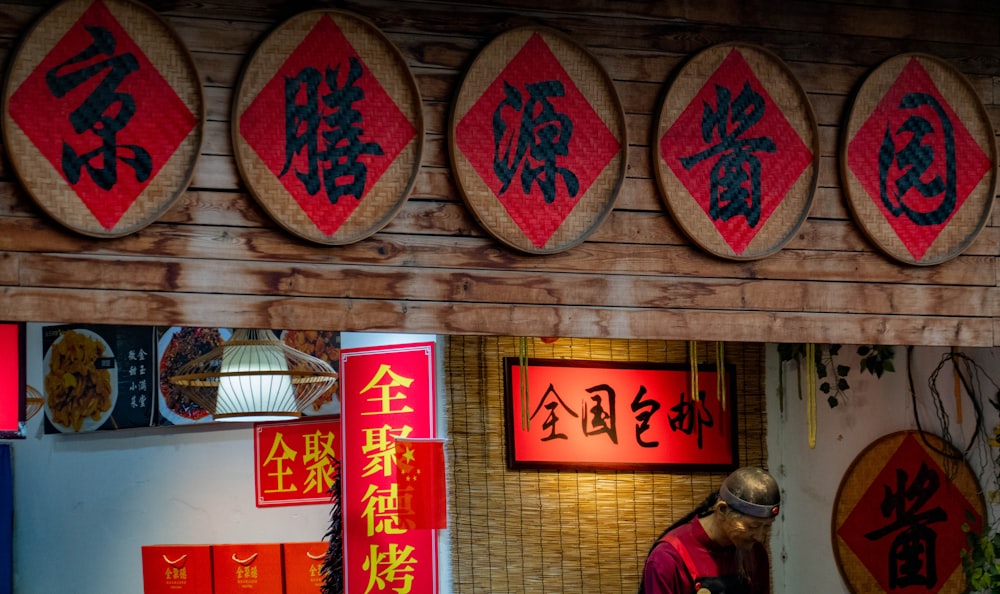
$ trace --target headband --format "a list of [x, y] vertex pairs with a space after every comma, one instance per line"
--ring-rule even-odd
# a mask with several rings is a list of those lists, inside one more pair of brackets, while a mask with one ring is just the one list
[[744, 500], [731, 493], [723, 482], [719, 492], [720, 498], [731, 507], [739, 513], [759, 518], [772, 518], [777, 516], [779, 512], [779, 505], [763, 505], [750, 502]]

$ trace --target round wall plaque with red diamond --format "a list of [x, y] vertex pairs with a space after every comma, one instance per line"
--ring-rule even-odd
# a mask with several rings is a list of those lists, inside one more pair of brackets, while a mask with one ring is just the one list
[[481, 51], [468, 70], [457, 93], [449, 127], [449, 145], [454, 173], [466, 203], [485, 230], [508, 246], [530, 254], [550, 254], [566, 250], [584, 241], [611, 212], [628, 165], [625, 115], [612, 80], [593, 56], [563, 35], [545, 28], [525, 27], [502, 33]]
[[806, 94], [781, 60], [769, 51], [749, 44], [724, 44], [706, 48], [684, 65], [671, 83], [657, 116], [653, 156], [657, 183], [672, 216], [690, 239], [708, 252], [727, 259], [744, 260], [763, 258], [783, 248], [807, 218], [817, 183], [819, 156], [818, 127]]
[[15, 172], [31, 197], [55, 220], [70, 229], [94, 237], [119, 237], [139, 230], [155, 220], [180, 196], [189, 183], [202, 146], [204, 110], [201, 82], [190, 55], [176, 34], [148, 6], [128, 0], [66, 0], [55, 5], [34, 23], [12, 57], [3, 95], [3, 140]]
[[965, 580], [959, 552], [966, 546], [967, 533], [961, 527], [966, 523], [975, 531], [982, 530], [986, 510], [981, 488], [974, 472], [959, 451], [934, 434], [911, 430], [889, 434], [872, 443], [854, 459], [841, 481], [834, 503], [832, 535], [837, 566], [850, 591], [856, 593], [924, 592], [937, 593], [964, 592]]
[[851, 106], [840, 149], [840, 165], [843, 187], [853, 215], [869, 239], [888, 255], [906, 264], [933, 265], [951, 259], [966, 249], [989, 220], [997, 182], [996, 171], [997, 154], [993, 128], [981, 100], [967, 80], [943, 60], [921, 54], [901, 54], [882, 63], [866, 77]]
[[275, 221], [295, 235], [321, 244], [340, 245], [356, 242], [377, 232], [392, 220], [406, 201], [420, 167], [423, 138], [422, 104], [417, 85], [401, 53], [366, 19], [348, 12], [333, 10], [311, 10], [292, 17], [267, 36], [247, 60], [234, 97], [232, 136], [236, 160], [241, 174], [251, 193]]

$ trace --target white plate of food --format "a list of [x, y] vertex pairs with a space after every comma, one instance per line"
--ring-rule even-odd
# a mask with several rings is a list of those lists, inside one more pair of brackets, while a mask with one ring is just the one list
[[169, 378], [177, 373], [182, 366], [199, 357], [208, 353], [230, 337], [231, 333], [228, 329], [203, 327], [169, 327], [158, 340], [158, 407], [160, 416], [171, 424], [178, 425], [212, 421], [209, 411], [180, 393], [176, 386], [169, 382]]
[[[339, 371], [340, 347], [340, 333], [336, 331], [298, 330], [284, 330], [281, 334], [282, 341], [287, 345], [295, 349], [329, 363], [334, 369]], [[303, 411], [304, 416], [317, 416], [335, 414], [340, 413], [339, 393], [339, 379], [334, 385]]]
[[62, 433], [72, 433], [93, 431], [99, 428], [111, 417], [116, 403], [118, 391], [118, 373], [114, 352], [104, 338], [89, 329], [77, 328], [63, 331], [47, 349], [43, 361], [45, 402], [43, 408], [50, 423]]

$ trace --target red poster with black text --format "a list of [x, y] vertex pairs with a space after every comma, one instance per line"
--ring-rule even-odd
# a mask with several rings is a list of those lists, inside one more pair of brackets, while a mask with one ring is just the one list
[[342, 479], [345, 546], [344, 557], [345, 591], [372, 594], [434, 594], [438, 592], [437, 535], [435, 530], [408, 528], [400, 522], [395, 448], [397, 438], [436, 438], [434, 342], [341, 350], [341, 364], [343, 451]]

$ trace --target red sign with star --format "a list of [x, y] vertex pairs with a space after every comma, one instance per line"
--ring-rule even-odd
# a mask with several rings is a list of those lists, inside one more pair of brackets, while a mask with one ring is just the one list
[[343, 490], [345, 592], [364, 591], [373, 594], [407, 592], [433, 594], [439, 591], [437, 534], [434, 530], [417, 528], [425, 525], [407, 521], [407, 508], [414, 504], [406, 485], [400, 483], [400, 469], [397, 463], [397, 438], [435, 438], [437, 431], [434, 342], [417, 343], [345, 349], [341, 351], [341, 396], [344, 433]]

